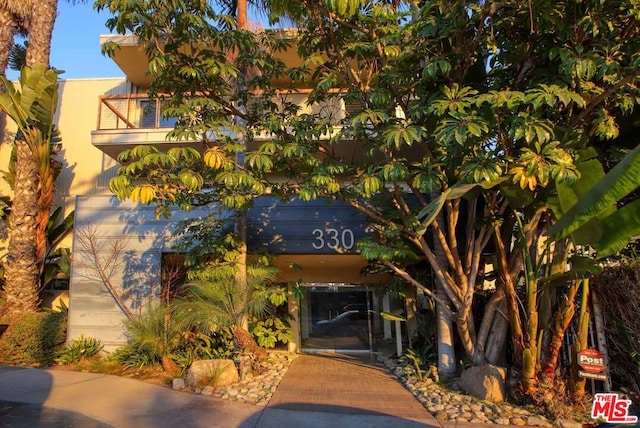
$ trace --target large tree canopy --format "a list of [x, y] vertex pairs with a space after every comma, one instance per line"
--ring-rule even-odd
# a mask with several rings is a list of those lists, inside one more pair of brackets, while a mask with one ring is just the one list
[[[120, 155], [126, 164], [111, 185], [118, 197], [159, 203], [159, 210], [176, 202], [184, 207], [214, 200], [232, 208], [241, 208], [266, 192], [308, 200], [321, 197], [345, 201], [368, 216], [376, 231], [360, 245], [362, 256], [437, 300], [439, 306], [455, 323], [458, 337], [468, 359], [475, 363], [503, 361], [507, 327], [511, 328], [516, 364], [524, 366], [527, 389], [545, 360], [557, 359], [557, 354], [545, 349], [560, 330], [553, 328], [559, 314], [570, 314], [561, 304], [563, 289], [556, 289], [544, 300], [539, 277], [552, 274], [551, 264], [538, 252], [539, 240], [547, 225], [556, 221], [551, 207], [559, 188], [573, 186], [580, 178], [580, 165], [593, 155], [584, 148], [617, 137], [620, 117], [630, 114], [639, 102], [640, 48], [640, 5], [633, 1], [562, 1], [558, 2], [464, 1], [395, 2], [358, 0], [269, 1], [274, 19], [285, 12], [298, 23], [296, 32], [252, 32], [226, 25], [229, 21], [199, 1], [146, 1], [128, 2], [101, 0], [96, 3], [115, 13], [109, 25], [120, 32], [131, 31], [146, 48], [153, 80], [151, 95], [171, 94], [165, 113], [181, 118], [170, 137], [202, 140], [202, 150], [137, 148]], [[492, 241], [498, 280], [481, 319], [474, 319], [471, 308], [482, 279], [483, 255]], [[409, 268], [420, 261], [427, 262], [444, 294], [435, 295], [433, 284], [422, 282]], [[286, 68], [276, 53], [287, 48], [297, 50], [303, 65]], [[523, 291], [516, 288], [523, 274], [526, 279]], [[518, 292], [526, 299], [522, 309], [518, 304]]]

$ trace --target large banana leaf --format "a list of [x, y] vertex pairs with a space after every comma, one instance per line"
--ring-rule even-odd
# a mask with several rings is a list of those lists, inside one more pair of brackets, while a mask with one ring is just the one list
[[56, 136], [55, 127], [53, 119], [57, 103], [57, 78], [60, 72], [48, 68], [43, 64], [37, 64], [32, 67], [23, 67], [20, 77], [20, 85], [18, 89], [2, 75], [0, 81], [4, 84], [6, 91], [0, 92], [0, 110], [4, 111], [17, 125], [19, 130], [25, 135], [29, 135], [34, 127], [38, 129], [45, 138], [54, 140]]
[[[640, 186], [640, 145], [629, 153], [586, 194], [563, 216], [559, 220], [547, 233], [554, 239], [558, 239], [568, 235], [592, 219], [600, 215], [622, 198]], [[628, 216], [620, 218], [632, 222], [628, 224], [618, 224], [619, 232], [627, 234], [628, 238], [634, 236], [628, 231], [635, 227], [634, 221], [638, 221], [638, 216]]]
[[623, 249], [630, 241], [633, 237], [640, 236], [640, 200], [637, 200], [627, 205], [626, 205], [605, 219], [602, 223], [602, 236], [599, 241], [595, 243], [595, 247], [598, 251], [597, 254], [599, 258], [607, 257]]
[[[592, 147], [579, 152], [580, 161], [575, 164], [580, 173], [580, 178], [576, 183], [571, 186], [560, 184], [557, 187], [557, 197], [550, 198], [549, 203], [554, 212], [556, 218], [561, 218], [573, 208], [578, 202], [583, 197], [600, 181], [605, 177], [605, 172], [603, 166], [597, 158], [597, 153]], [[616, 211], [615, 203], [608, 206], [596, 216], [572, 232], [571, 233], [572, 239], [575, 244], [582, 245], [593, 244], [601, 239], [603, 232], [602, 220]]]

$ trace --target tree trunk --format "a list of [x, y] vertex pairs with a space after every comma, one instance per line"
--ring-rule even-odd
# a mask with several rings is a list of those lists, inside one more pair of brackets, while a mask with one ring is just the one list
[[263, 348], [259, 346], [251, 334], [247, 330], [240, 326], [233, 327], [233, 335], [237, 345], [241, 350], [246, 351], [250, 353], [255, 357], [259, 359], [267, 357], [267, 351]]
[[[445, 377], [454, 375], [457, 371], [455, 350], [454, 345], [454, 335], [453, 318], [450, 311], [446, 311], [443, 307], [443, 302], [449, 302], [449, 298], [441, 281], [436, 281], [436, 295], [438, 299], [435, 306], [436, 312], [436, 323], [438, 346], [438, 369], [439, 375]], [[438, 239], [434, 237], [434, 254], [440, 266], [447, 266], [447, 259], [442, 246]], [[444, 220], [442, 212], [438, 215], [436, 220], [442, 229], [444, 224]], [[437, 192], [433, 191], [431, 195], [432, 200], [438, 196]]]
[[503, 289], [498, 289], [491, 297], [485, 306], [483, 318], [478, 335], [477, 342], [481, 352], [484, 352], [485, 358], [488, 363], [496, 365], [500, 365], [504, 364], [505, 356], [505, 348], [508, 335], [509, 322], [507, 316], [507, 308]]
[[[41, 156], [42, 150], [35, 145], [47, 144], [45, 151], [49, 153], [49, 137], [44, 135], [40, 141], [30, 143], [39, 153], [34, 153], [25, 141], [16, 141], [17, 149], [15, 183], [12, 209], [9, 220], [9, 246], [5, 268], [6, 285], [5, 290], [6, 301], [4, 309], [9, 313], [37, 311], [39, 306], [40, 274], [46, 248], [46, 226], [48, 222], [53, 190], [53, 181], [48, 156]], [[57, 13], [57, 0], [44, 0], [32, 3], [28, 18], [28, 36], [29, 44], [26, 55], [26, 65], [43, 64], [49, 66], [52, 33]], [[47, 163], [39, 166], [38, 161]]]
[[34, 161], [31, 151], [24, 141], [16, 142], [17, 151], [13, 205], [8, 219], [9, 243], [5, 266], [5, 305], [4, 310], [8, 313], [27, 313], [37, 311], [39, 306], [39, 270], [34, 242], [37, 227], [34, 209], [37, 205], [38, 195], [38, 169]]
[[41, 0], [33, 2], [31, 17], [28, 30], [28, 37], [29, 43], [26, 55], [26, 65], [31, 66], [35, 64], [45, 64], [49, 67], [52, 34], [57, 14], [57, 0]]
[[8, 63], [10, 49], [13, 43], [13, 38], [17, 31], [17, 26], [11, 13], [5, 7], [0, 7], [0, 72], [5, 73]]
[[[47, 230], [53, 198], [54, 184], [54, 176], [51, 166], [50, 154], [51, 152], [49, 135], [44, 137], [40, 143], [48, 147], [42, 147], [36, 152], [32, 154], [39, 168], [40, 185], [38, 199], [36, 206], [37, 216], [37, 227], [35, 236], [36, 258], [40, 272], [42, 272], [47, 249]], [[29, 29], [29, 43], [26, 55], [26, 65], [44, 64], [50, 67], [50, 55], [52, 34], [57, 14], [57, 0], [42, 0], [33, 3]]]
[[243, 29], [247, 28], [247, 1], [245, 0], [238, 0], [237, 3], [237, 22], [238, 28]]
[[[438, 345], [438, 371], [440, 375], [445, 377], [454, 375], [457, 369], [456, 364], [456, 360], [454, 344], [454, 331], [452, 317], [442, 308], [442, 304], [436, 300], [436, 321]], [[444, 288], [438, 281], [436, 288], [436, 296], [443, 301], [449, 300]]]
[[509, 323], [506, 315], [507, 311], [506, 302], [503, 300], [495, 313], [490, 333], [486, 342], [485, 355], [486, 361], [491, 364], [500, 366], [505, 364], [505, 353], [509, 327]]

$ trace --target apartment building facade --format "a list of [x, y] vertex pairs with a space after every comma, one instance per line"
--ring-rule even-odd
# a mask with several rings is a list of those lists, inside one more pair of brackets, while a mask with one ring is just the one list
[[[119, 152], [137, 145], [152, 145], [164, 150], [179, 144], [198, 147], [197, 143], [168, 141], [166, 137], [175, 122], [161, 115], [159, 101], [149, 99], [146, 92], [150, 84], [144, 52], [131, 37], [105, 36], [101, 42], [114, 41], [120, 46], [114, 58], [126, 77], [109, 79], [73, 79], [61, 81], [57, 122], [62, 134], [63, 170], [57, 182], [55, 203], [69, 212], [75, 209], [75, 223], [71, 242], [73, 262], [69, 286], [69, 340], [82, 335], [99, 338], [109, 350], [125, 344], [127, 337], [123, 324], [127, 314], [139, 314], [161, 294], [163, 285], [163, 270], [175, 254], [173, 233], [180, 221], [220, 212], [217, 206], [203, 207], [185, 212], [176, 207], [167, 218], [156, 218], [153, 206], [119, 201], [108, 189], [109, 180], [117, 173]], [[288, 309], [293, 318], [294, 341], [287, 346], [290, 351], [339, 350], [373, 352], [386, 345], [395, 348], [399, 332], [392, 323], [383, 319], [380, 312], [404, 312], [404, 302], [377, 291], [388, 278], [381, 276], [364, 276], [360, 273], [366, 262], [358, 254], [356, 242], [368, 233], [368, 220], [347, 205], [324, 200], [280, 202], [272, 197], [258, 198], [248, 214], [248, 247], [250, 252], [265, 250], [274, 256], [279, 272], [279, 281], [289, 287]], [[299, 93], [290, 95], [308, 112], [320, 107], [306, 106], [303, 88]], [[347, 106], [330, 106], [337, 115], [348, 115]], [[7, 157], [7, 148], [3, 146], [1, 155]], [[293, 287], [301, 288], [303, 292], [293, 292]]]

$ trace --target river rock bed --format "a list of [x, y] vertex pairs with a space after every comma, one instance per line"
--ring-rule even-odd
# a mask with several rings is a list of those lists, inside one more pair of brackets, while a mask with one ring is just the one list
[[[390, 358], [379, 356], [379, 361], [383, 363], [432, 415], [441, 421], [450, 421], [506, 425], [539, 427], [581, 428], [583, 424], [567, 420], [551, 421], [540, 415], [533, 414], [525, 409], [506, 403], [498, 404], [480, 400], [456, 390], [445, 387], [426, 375], [420, 381], [411, 363], [405, 358]], [[268, 403], [290, 365], [297, 355], [284, 352], [270, 352], [269, 357], [269, 364], [264, 372], [255, 376], [248, 375], [235, 384], [217, 388], [210, 386], [188, 390], [181, 379], [174, 379], [173, 388], [199, 394], [237, 401], [264, 407]]]
[[209, 396], [232, 400], [264, 407], [268, 403], [291, 363], [298, 355], [286, 352], [270, 352], [266, 364], [266, 369], [261, 373], [257, 375], [247, 375], [238, 382], [231, 385], [216, 388], [212, 386], [207, 386], [203, 388], [188, 389], [183, 381], [174, 382], [173, 388], [176, 389]]
[[413, 366], [406, 358], [379, 358], [385, 365], [431, 414], [441, 421], [450, 421], [522, 426], [576, 428], [581, 428], [582, 424], [567, 420], [558, 420], [553, 422], [542, 416], [534, 414], [523, 408], [506, 403], [494, 403], [481, 400], [457, 390], [445, 387], [435, 381], [428, 373], [423, 376], [422, 380], [419, 379]]

